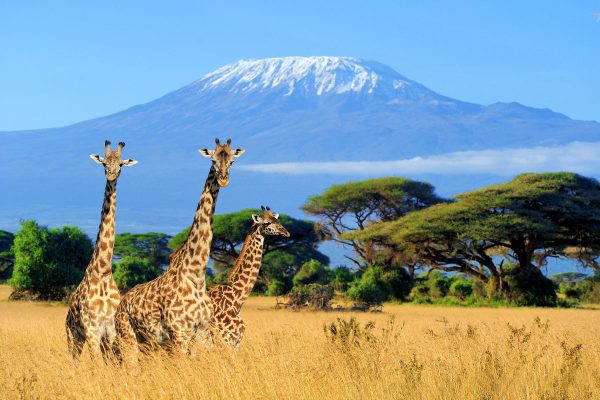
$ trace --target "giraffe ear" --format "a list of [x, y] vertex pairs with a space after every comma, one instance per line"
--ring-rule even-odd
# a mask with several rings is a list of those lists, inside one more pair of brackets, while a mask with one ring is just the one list
[[211, 150], [204, 148], [198, 150], [201, 155], [205, 157], [212, 157], [215, 152], [215, 150]]
[[234, 157], [238, 157], [242, 155], [245, 151], [245, 149], [241, 148], [236, 148], [232, 153]]
[[99, 164], [103, 164], [104, 158], [97, 154], [90, 154], [90, 158], [95, 161], [95, 162]]
[[279, 214], [272, 214], [275, 219], [278, 219], [279, 218]]
[[261, 217], [255, 214], [252, 214], [252, 218], [253, 222], [259, 224], [257, 223], [261, 223], [263, 221]]
[[124, 160], [121, 165], [124, 166], [132, 166], [138, 163], [138, 161], [137, 160], [129, 159], [128, 160]]

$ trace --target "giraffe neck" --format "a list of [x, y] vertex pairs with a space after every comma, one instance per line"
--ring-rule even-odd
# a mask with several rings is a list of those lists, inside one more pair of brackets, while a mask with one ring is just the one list
[[234, 290], [235, 295], [234, 304], [239, 310], [253, 289], [258, 276], [261, 264], [263, 252], [264, 236], [258, 232], [257, 228], [253, 228], [246, 238], [239, 256], [235, 264], [227, 277], [228, 283]]
[[102, 276], [109, 276], [112, 272], [112, 263], [115, 234], [116, 193], [116, 180], [111, 181], [107, 180], [105, 190], [101, 216], [101, 221], [92, 258], [86, 273]]
[[177, 268], [184, 268], [195, 276], [204, 280], [207, 267], [211, 243], [213, 234], [212, 230], [213, 216], [220, 187], [217, 182], [217, 175], [213, 167], [211, 167], [205, 183], [204, 189], [200, 198], [191, 228], [185, 243], [174, 256], [174, 260]]

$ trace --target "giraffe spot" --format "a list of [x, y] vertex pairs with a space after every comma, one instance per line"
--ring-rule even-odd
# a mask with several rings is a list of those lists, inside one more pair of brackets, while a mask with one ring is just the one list
[[106, 251], [108, 247], [106, 242], [102, 241], [100, 243], [100, 247], [102, 251]]
[[104, 304], [104, 301], [100, 299], [95, 299], [97, 300], [93, 300], [91, 303], [92, 308], [97, 308], [95, 309], [102, 308]]

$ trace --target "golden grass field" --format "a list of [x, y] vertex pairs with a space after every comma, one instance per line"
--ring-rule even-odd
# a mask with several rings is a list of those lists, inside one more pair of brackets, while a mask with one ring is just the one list
[[[575, 309], [466, 308], [407, 305], [386, 305], [382, 313], [300, 312], [273, 309], [273, 298], [250, 298], [243, 311], [247, 324], [246, 336], [238, 353], [220, 350], [200, 351], [196, 358], [171, 359], [161, 354], [144, 357], [136, 374], [118, 366], [106, 366], [102, 361], [90, 362], [86, 352], [80, 364], [72, 364], [67, 355], [64, 329], [65, 305], [7, 302], [9, 288], [0, 286], [0, 398], [5, 399], [255, 399], [369, 399], [577, 399], [600, 398], [600, 311]], [[376, 321], [369, 340], [359, 337], [345, 345], [338, 340], [333, 341], [324, 334], [323, 327], [339, 318], [347, 320], [354, 316], [363, 325], [369, 321]]]

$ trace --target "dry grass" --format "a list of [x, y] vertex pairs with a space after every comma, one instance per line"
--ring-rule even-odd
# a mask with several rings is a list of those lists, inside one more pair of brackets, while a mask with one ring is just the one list
[[[169, 399], [333, 398], [352, 399], [575, 399], [600, 398], [600, 313], [593, 310], [524, 309], [481, 309], [404, 305], [388, 305], [381, 314], [320, 313], [273, 310], [274, 299], [252, 297], [244, 310], [247, 326], [247, 335], [238, 354], [221, 351], [201, 352], [196, 359], [169, 359], [161, 355], [143, 360], [138, 376], [122, 368], [84, 360], [76, 367], [68, 360], [63, 326], [66, 310], [64, 306], [0, 301], [0, 398], [105, 399], [123, 398], [132, 399], [162, 398]], [[347, 321], [354, 315], [363, 328], [368, 321], [375, 321], [375, 328], [352, 340], [332, 339], [324, 334], [323, 327], [339, 318]], [[9, 290], [0, 286], [0, 296], [6, 297]]]

